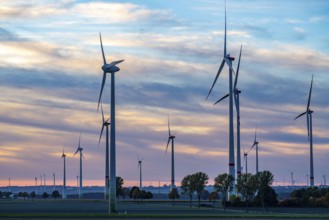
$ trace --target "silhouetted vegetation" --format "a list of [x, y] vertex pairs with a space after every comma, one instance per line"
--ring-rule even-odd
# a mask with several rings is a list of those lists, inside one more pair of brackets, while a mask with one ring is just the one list
[[119, 176], [117, 176], [116, 179], [116, 197], [119, 198], [119, 196], [124, 196], [123, 186], [124, 182], [123, 178]]
[[174, 188], [169, 192], [168, 196], [170, 200], [171, 199], [173, 202], [172, 204], [174, 205], [174, 201], [175, 199], [179, 199], [180, 197], [177, 189], [175, 188]]
[[212, 191], [209, 195], [209, 201], [213, 202], [212, 203], [213, 209], [215, 206], [216, 199], [217, 200], [219, 200], [219, 197], [218, 192], [213, 191], [213, 193]]
[[253, 199], [257, 191], [258, 187], [258, 180], [256, 176], [249, 173], [245, 173], [240, 175], [237, 180], [237, 186], [236, 184], [237, 189], [244, 199], [246, 204], [246, 210], [248, 213], [248, 208], [250, 203]]
[[281, 201], [280, 205], [284, 207], [329, 207], [329, 188], [308, 187], [310, 188], [304, 188], [295, 190], [291, 193], [291, 197], [292, 198]]
[[50, 195], [46, 192], [45, 191], [42, 195], [42, 198], [47, 199], [49, 196]]
[[30, 194], [30, 196], [32, 199], [33, 200], [36, 196], [36, 192], [34, 191], [33, 190]]
[[222, 193], [223, 197], [223, 203], [224, 211], [226, 208], [226, 198], [229, 191], [230, 193], [233, 189], [234, 180], [233, 176], [226, 173], [222, 174], [220, 174], [213, 180], [215, 180], [215, 184], [214, 187], [215, 191], [220, 192]]
[[51, 195], [55, 200], [61, 196], [59, 192], [60, 191], [54, 190], [56, 191], [53, 191]]
[[190, 208], [192, 205], [192, 201], [193, 193], [196, 192], [197, 194], [198, 199], [198, 203], [200, 206], [201, 195], [202, 189], [203, 191], [205, 186], [208, 182], [208, 178], [209, 179], [208, 175], [202, 172], [197, 172], [197, 173], [190, 175], [185, 176], [182, 180], [181, 183], [182, 194], [185, 194], [189, 196], [190, 200]]

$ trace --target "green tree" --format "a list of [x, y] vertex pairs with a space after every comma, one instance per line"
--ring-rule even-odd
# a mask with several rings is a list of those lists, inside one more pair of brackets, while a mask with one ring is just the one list
[[220, 199], [219, 198], [218, 192], [213, 191], [213, 193], [212, 191], [209, 195], [209, 201], [213, 202], [212, 203], [213, 208], [215, 208], [215, 201]]
[[208, 182], [209, 178], [207, 174], [202, 172], [198, 172], [194, 174], [192, 174], [192, 188], [194, 188], [197, 194], [198, 200], [198, 204], [200, 207], [201, 193], [204, 189], [205, 186]]
[[226, 209], [226, 200], [228, 192], [231, 192], [233, 189], [234, 180], [233, 176], [226, 173], [222, 174], [220, 174], [214, 179], [215, 181], [214, 187], [215, 191], [220, 192], [222, 193], [223, 197], [223, 202], [224, 212]]
[[152, 192], [148, 191], [147, 190], [145, 197], [145, 199], [152, 199], [153, 197], [153, 196]]
[[55, 200], [60, 197], [60, 195], [59, 191], [55, 190], [56, 191], [53, 191], [51, 195]]
[[123, 187], [122, 190], [122, 196], [124, 201], [125, 199], [126, 198], [124, 197], [129, 196], [129, 192], [130, 192], [129, 188], [125, 187]]
[[123, 187], [124, 181], [122, 177], [118, 176], [116, 178], [116, 197], [119, 198], [119, 196], [123, 196]]
[[140, 197], [141, 192], [139, 188], [137, 187], [133, 189], [135, 190], [132, 192], [132, 198], [134, 199], [134, 203], [137, 201], [138, 204], [138, 200]]
[[266, 195], [269, 194], [271, 187], [270, 187], [272, 184], [274, 180], [274, 178], [273, 174], [269, 171], [265, 170], [256, 174], [256, 178], [258, 179], [258, 193], [261, 203], [263, 212], [264, 212], [265, 198]]
[[190, 200], [190, 208], [192, 205], [192, 200], [193, 194], [195, 190], [192, 184], [192, 180], [191, 175], [188, 175], [184, 177], [181, 182], [181, 186], [182, 194], [188, 195]]
[[255, 194], [257, 191], [259, 182], [257, 177], [256, 176], [249, 173], [244, 173], [239, 176], [237, 180], [237, 186], [236, 184], [237, 189], [241, 194], [244, 198], [246, 202], [246, 210], [248, 213], [248, 209], [250, 201], [254, 198]]
[[209, 198], [209, 193], [210, 195], [209, 191], [205, 190], [202, 190], [201, 193], [201, 199], [205, 200]]
[[36, 195], [35, 191], [34, 191], [30, 193], [30, 197], [31, 197], [33, 201], [34, 199], [36, 196]]
[[45, 191], [42, 195], [42, 198], [47, 199], [49, 196], [50, 195], [46, 192]]
[[136, 186], [134, 186], [130, 189], [129, 194], [129, 198], [133, 198], [133, 192], [134, 192], [136, 188], [139, 188]]
[[[275, 191], [272, 187], [268, 187], [266, 190], [267, 194], [266, 192], [264, 199], [264, 203], [266, 207], [273, 207], [278, 206], [279, 202], [277, 197], [278, 197], [277, 193]], [[260, 196], [261, 195], [257, 194], [254, 200], [254, 202], [255, 204], [260, 206], [262, 205]]]
[[171, 198], [172, 202], [172, 205], [174, 205], [174, 201], [175, 199], [179, 199], [179, 197], [180, 197], [177, 189], [175, 188], [174, 188], [169, 192], [168, 196], [170, 200]]

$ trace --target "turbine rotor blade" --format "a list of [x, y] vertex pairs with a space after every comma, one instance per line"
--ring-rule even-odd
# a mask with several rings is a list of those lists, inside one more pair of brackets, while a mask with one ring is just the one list
[[224, 57], [228, 56], [227, 55], [226, 44], [226, 32], [227, 28], [226, 21], [226, 0], [225, 3], [225, 25], [224, 40]]
[[102, 135], [104, 128], [104, 123], [102, 126], [101, 132], [99, 137], [98, 148], [99, 148], [100, 143]]
[[79, 142], [78, 149], [81, 148], [80, 145], [81, 136], [81, 132], [80, 131]]
[[169, 136], [166, 148], [165, 153], [166, 155], [170, 141], [170, 137]]
[[226, 59], [223, 59], [218, 71], [214, 81], [210, 90], [209, 91], [207, 96], [206, 99], [207, 100], [216, 82], [224, 66], [225, 60]]
[[307, 115], [307, 126], [308, 136], [308, 140], [309, 142], [310, 130], [310, 122], [309, 117], [310, 117], [308, 113]]
[[79, 150], [79, 148], [77, 148], [76, 153], [75, 151], [74, 156], [76, 155]]
[[237, 68], [235, 79], [234, 84], [233, 90], [235, 90], [237, 85], [238, 77], [239, 70], [240, 66], [241, 53], [242, 49], [242, 45], [241, 44], [239, 58]]
[[295, 120], [300, 117], [307, 113], [308, 112], [305, 112], [301, 114], [294, 118], [294, 120]]
[[97, 111], [98, 113], [100, 102], [101, 102], [101, 98], [102, 94], [106, 79], [106, 72], [103, 72], [103, 76], [102, 81], [101, 88], [99, 96], [98, 104]]
[[109, 64], [110, 68], [112, 66], [114, 66], [124, 61], [125, 60], [117, 60], [119, 61], [114, 61]]
[[168, 116], [168, 126], [169, 138], [171, 135], [170, 128], [169, 115]]
[[230, 71], [231, 69], [234, 74], [235, 74], [234, 70], [233, 69], [232, 64], [229, 60], [229, 59], [225, 57], [224, 59], [229, 67], [230, 69]]
[[106, 59], [104, 53], [102, 41], [101, 33], [99, 33], [100, 35], [100, 40], [102, 53], [103, 59], [104, 64], [106, 64]]
[[308, 100], [307, 107], [306, 111], [310, 110], [309, 109], [311, 98], [312, 89], [313, 81], [313, 76], [312, 74], [311, 86], [310, 87]]
[[215, 105], [229, 96], [229, 94], [227, 94], [224, 96], [216, 102], [213, 104]]
[[238, 114], [238, 103], [239, 105], [238, 100], [238, 93], [233, 92], [235, 93], [233, 94], [235, 105], [236, 111]]
[[104, 111], [103, 113], [102, 101], [101, 104], [101, 109], [102, 115], [102, 119], [103, 125], [105, 121], [104, 118]]

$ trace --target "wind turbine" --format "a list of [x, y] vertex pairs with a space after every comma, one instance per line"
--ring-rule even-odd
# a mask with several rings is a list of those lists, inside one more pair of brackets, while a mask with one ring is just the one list
[[174, 159], [174, 142], [175, 136], [171, 134], [170, 130], [170, 126], [169, 117], [168, 118], [168, 131], [169, 133], [168, 140], [166, 148], [166, 151], [165, 151], [167, 154], [168, 147], [171, 139], [171, 191], [174, 187], [175, 189], [175, 176]]
[[83, 148], [81, 148], [80, 143], [81, 138], [81, 134], [80, 132], [79, 141], [78, 147], [75, 153], [73, 154], [76, 155], [79, 151], [80, 161], [80, 179], [79, 194], [79, 199], [82, 199], [83, 195], [82, 197], [82, 160], [83, 156], [82, 152]]
[[62, 157], [60, 158], [63, 158], [64, 164], [63, 180], [63, 192], [62, 199], [66, 199], [66, 156], [64, 152], [64, 147], [63, 150]]
[[307, 186], [309, 186], [309, 175], [307, 173], [306, 178], [307, 182], [306, 180], [307, 183]]
[[143, 159], [140, 159], [138, 155], [137, 154], [138, 158], [138, 167], [140, 171], [140, 189], [142, 192], [142, 163]]
[[[237, 69], [235, 77], [234, 84], [233, 88], [235, 105], [236, 109], [237, 125], [237, 176], [239, 176], [240, 175], [242, 171], [241, 161], [241, 157], [240, 138], [240, 115], [239, 98], [239, 94], [242, 92], [235, 86], [237, 86], [239, 70], [241, 57], [242, 47], [242, 45], [241, 44]], [[218, 103], [223, 100], [229, 96], [229, 94], [227, 94], [224, 96], [215, 103], [214, 104], [214, 105]]]
[[243, 159], [245, 163], [245, 172], [247, 175], [248, 171], [248, 165], [247, 161], [248, 157], [248, 153], [249, 151], [246, 152], [244, 149], [244, 158]]
[[293, 171], [289, 171], [291, 176], [291, 185], [294, 186], [294, 176], [293, 178], [294, 172]]
[[105, 121], [104, 116], [103, 108], [101, 102], [102, 120], [102, 127], [99, 139], [98, 146], [99, 148], [99, 146], [103, 132], [105, 126], [106, 128], [106, 144], [105, 165], [105, 193], [104, 198], [107, 199], [109, 198], [109, 161], [109, 136], [108, 127], [110, 124], [109, 119], [110, 121], [110, 118]]
[[53, 190], [55, 190], [55, 173], [53, 173]]
[[258, 149], [259, 151], [258, 146], [259, 143], [256, 138], [256, 133], [257, 127], [255, 130], [255, 135], [254, 142], [252, 146], [249, 151], [255, 147], [256, 147], [256, 175], [259, 171], [258, 166]]
[[[234, 180], [235, 179], [235, 175], [234, 148], [234, 137], [233, 116], [233, 97], [232, 92], [233, 94], [232, 81], [232, 75], [234, 71], [232, 67], [232, 62], [235, 58], [230, 56], [230, 54], [227, 54], [226, 43], [226, 4], [225, 7], [225, 22], [224, 43], [224, 50], [223, 59], [220, 65], [219, 69], [212, 85], [208, 93], [206, 100], [207, 100], [223, 68], [225, 63], [228, 65], [229, 69], [229, 174], [233, 176]], [[232, 190], [231, 194], [235, 194], [235, 190], [236, 189]]]
[[301, 114], [294, 118], [294, 120], [304, 115], [305, 114], [307, 114], [307, 123], [308, 139], [310, 143], [310, 186], [313, 187], [314, 187], [314, 177], [313, 158], [313, 144], [312, 125], [312, 115], [313, 111], [310, 108], [311, 95], [312, 91], [313, 79], [313, 74], [310, 87], [308, 100], [306, 110], [305, 112]]
[[35, 193], [37, 193], [37, 177], [35, 177], [35, 187], [36, 185], [35, 189]]
[[326, 188], [326, 175], [323, 175], [323, 184]]
[[98, 110], [101, 99], [102, 93], [105, 83], [106, 79], [106, 75], [107, 73], [111, 73], [111, 120], [110, 125], [111, 131], [110, 136], [111, 140], [110, 147], [110, 190], [109, 209], [109, 213], [116, 213], [116, 158], [115, 151], [116, 146], [115, 123], [115, 73], [119, 71], [120, 69], [116, 65], [124, 61], [125, 60], [122, 60], [114, 61], [109, 64], [106, 63], [106, 59], [104, 53], [102, 42], [101, 33], [100, 35], [100, 39], [103, 61], [103, 67], [102, 65], [103, 74], [102, 83], [98, 102], [98, 106], [97, 110]]

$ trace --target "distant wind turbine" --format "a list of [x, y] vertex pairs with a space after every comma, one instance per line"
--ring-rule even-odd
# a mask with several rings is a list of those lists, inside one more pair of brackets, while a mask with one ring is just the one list
[[243, 159], [245, 163], [245, 172], [247, 175], [248, 171], [248, 161], [247, 163], [248, 159], [248, 154], [250, 150], [249, 151], [245, 151], [244, 149], [244, 158]]
[[79, 195], [79, 199], [82, 199], [83, 195], [82, 197], [82, 160], [83, 156], [82, 151], [83, 149], [80, 144], [81, 138], [81, 134], [80, 132], [79, 141], [78, 147], [75, 153], [73, 154], [76, 155], [79, 151], [80, 161], [80, 180]]
[[56, 185], [55, 180], [55, 173], [53, 173], [53, 190], [55, 190], [55, 185], [56, 187], [55, 183]]
[[42, 178], [43, 178], [41, 174], [40, 176], [40, 186], [42, 189], [42, 185], [43, 183]]
[[[237, 86], [239, 70], [241, 57], [242, 47], [242, 45], [241, 44], [237, 69], [235, 77], [234, 84], [233, 88], [235, 105], [236, 109], [237, 125], [237, 176], [239, 176], [240, 175], [242, 171], [241, 160], [241, 156], [240, 137], [240, 113], [239, 98], [239, 94], [242, 92], [235, 86]], [[224, 96], [215, 103], [214, 104], [214, 105], [218, 103], [223, 100], [229, 96], [229, 94], [227, 94]]]
[[138, 166], [140, 173], [140, 188], [139, 186], [140, 190], [142, 190], [142, 163], [143, 159], [140, 159], [138, 155]]
[[111, 140], [110, 145], [110, 190], [109, 209], [109, 213], [116, 213], [116, 158], [115, 151], [116, 146], [115, 123], [115, 73], [119, 71], [120, 69], [116, 65], [124, 61], [125, 60], [122, 60], [114, 61], [109, 64], [106, 63], [106, 60], [103, 48], [101, 34], [100, 35], [100, 39], [103, 61], [103, 67], [102, 65], [103, 74], [102, 83], [98, 102], [98, 106], [97, 110], [98, 110], [101, 99], [103, 89], [105, 84], [106, 78], [106, 74], [109, 73], [111, 74], [111, 125], [110, 123], [111, 129], [110, 138]]
[[165, 150], [166, 154], [167, 152], [170, 141], [171, 139], [171, 191], [174, 187], [175, 189], [175, 175], [174, 158], [174, 142], [175, 136], [171, 134], [170, 128], [169, 115], [168, 118], [168, 131], [169, 133], [168, 140], [166, 148], [166, 152]]
[[257, 140], [256, 135], [257, 131], [256, 133], [257, 127], [255, 130], [255, 135], [254, 142], [251, 148], [250, 149], [250, 150], [254, 148], [255, 146], [256, 150], [256, 175], [259, 171], [258, 166], [258, 149], [259, 151], [258, 146], [259, 142]]
[[[232, 62], [235, 58], [230, 56], [230, 54], [227, 54], [226, 43], [226, 2], [225, 5], [225, 22], [224, 43], [224, 56], [214, 81], [208, 93], [206, 100], [207, 100], [223, 68], [225, 63], [229, 66], [229, 174], [233, 176], [234, 180], [235, 179], [235, 175], [234, 144], [234, 136], [233, 117], [233, 97], [232, 93], [233, 93], [232, 83], [233, 79], [232, 80], [232, 75], [234, 71], [232, 67]], [[236, 189], [232, 190], [231, 194], [235, 194], [235, 190]]]
[[305, 112], [301, 114], [294, 118], [294, 120], [306, 114], [307, 118], [307, 123], [308, 139], [310, 143], [310, 186], [313, 187], [314, 187], [314, 177], [313, 158], [313, 144], [312, 125], [312, 115], [313, 111], [310, 108], [311, 95], [312, 91], [313, 79], [313, 74], [310, 87], [308, 100], [306, 110]]
[[37, 195], [37, 177], [35, 177], [35, 192]]
[[294, 172], [293, 171], [289, 171], [291, 176], [291, 185], [294, 186], [294, 181], [295, 183], [294, 179], [293, 174], [294, 176]]
[[307, 182], [306, 180], [307, 183], [307, 186], [309, 186], [309, 175], [307, 173], [306, 178]]
[[62, 199], [66, 199], [66, 156], [64, 152], [64, 147], [63, 150], [62, 157], [60, 158], [63, 158], [64, 165], [63, 178], [63, 190]]
[[102, 128], [100, 134], [98, 145], [99, 148], [99, 146], [103, 132], [105, 126], [106, 128], [106, 145], [105, 162], [105, 189], [104, 198], [107, 199], [109, 198], [109, 161], [109, 136], [108, 127], [110, 124], [109, 120], [111, 119], [109, 117], [105, 122], [103, 108], [101, 102], [102, 120]]

